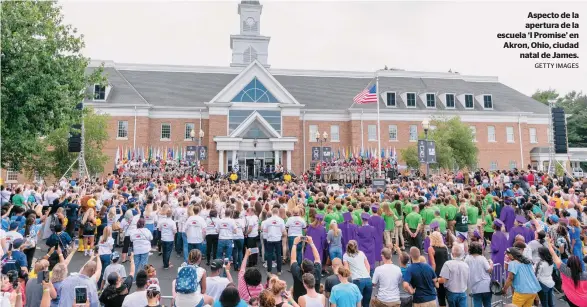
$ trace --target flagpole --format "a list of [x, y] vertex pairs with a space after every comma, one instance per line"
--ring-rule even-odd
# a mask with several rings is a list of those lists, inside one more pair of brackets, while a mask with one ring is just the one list
[[380, 123], [380, 117], [379, 96], [379, 78], [378, 69], [376, 72], [376, 83], [377, 113], [377, 119], [378, 139], [378, 149], [377, 153], [378, 157], [378, 176], [380, 179], [382, 175], [381, 152], [381, 144]]

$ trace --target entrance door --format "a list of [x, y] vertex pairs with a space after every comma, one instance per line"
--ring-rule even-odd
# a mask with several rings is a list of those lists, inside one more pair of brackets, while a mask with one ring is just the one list
[[254, 179], [252, 178], [255, 177], [255, 170], [254, 163], [254, 159], [246, 159], [246, 168], [248, 176], [247, 179], [248, 180]]

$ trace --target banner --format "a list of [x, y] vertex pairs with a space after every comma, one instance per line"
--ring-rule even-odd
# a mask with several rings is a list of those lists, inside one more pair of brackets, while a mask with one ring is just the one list
[[197, 146], [186, 146], [185, 160], [189, 162], [194, 162], [196, 159], [197, 150], [198, 150]]
[[435, 142], [436, 141], [427, 141], [427, 163], [432, 164], [437, 163], [436, 161]]
[[320, 161], [321, 157], [321, 152], [320, 147], [312, 147], [312, 161]]
[[208, 151], [207, 146], [198, 146], [198, 151], [199, 159], [200, 161], [205, 160], [208, 158]]
[[333, 158], [332, 149], [331, 147], [322, 147], [323, 160], [326, 161], [332, 161]]
[[426, 163], [426, 145], [427, 145], [425, 140], [418, 140], [418, 159], [420, 163]]

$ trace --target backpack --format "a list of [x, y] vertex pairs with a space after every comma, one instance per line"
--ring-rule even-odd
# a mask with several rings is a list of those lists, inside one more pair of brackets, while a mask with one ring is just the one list
[[60, 225], [61, 223], [59, 219], [56, 214], [53, 214], [50, 225], [50, 230], [53, 232], [55, 232], [55, 227], [56, 225]]
[[197, 267], [193, 265], [187, 265], [180, 268], [178, 274], [178, 278], [177, 276], [175, 287], [175, 291], [179, 293], [186, 294], [194, 293], [198, 287], [197, 272]]

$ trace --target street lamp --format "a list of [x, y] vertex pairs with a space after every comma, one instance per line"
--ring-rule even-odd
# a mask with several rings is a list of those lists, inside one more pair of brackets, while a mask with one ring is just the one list
[[318, 130], [315, 135], [316, 141], [319, 142], [320, 146], [320, 160], [322, 163], [323, 159], [323, 143], [325, 143], [327, 141], [328, 137], [328, 133], [326, 132], [325, 131], [322, 135], [322, 137]]
[[[428, 144], [427, 146], [428, 140], [428, 131], [430, 128], [430, 123], [427, 119], [422, 122], [422, 126], [424, 130], [425, 134], [426, 145], [425, 148], [428, 148]], [[430, 178], [429, 177], [429, 164], [427, 160], [426, 162], [426, 179]]]

